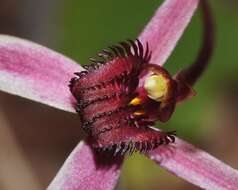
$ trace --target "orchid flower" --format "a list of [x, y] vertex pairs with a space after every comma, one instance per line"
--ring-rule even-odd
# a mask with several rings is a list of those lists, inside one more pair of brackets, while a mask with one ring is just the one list
[[[77, 96], [71, 86], [72, 95], [68, 86], [70, 80], [75, 84], [74, 73], [84, 73], [85, 69], [72, 60], [60, 54], [32, 42], [14, 37], [4, 35], [0, 35], [0, 90], [51, 106], [61, 110], [76, 113], [75, 107], [78, 103], [74, 97]], [[186, 142], [172, 135], [166, 137], [162, 140], [176, 141], [167, 145], [161, 145], [145, 152], [146, 156], [174, 174], [201, 188], [212, 190], [235, 190], [238, 186], [238, 172], [234, 169], [205, 152]], [[93, 143], [90, 141], [81, 141], [69, 156], [60, 170], [48, 188], [50, 190], [82, 190], [86, 189], [91, 190], [109, 190], [114, 188], [118, 179], [123, 161], [123, 157], [121, 156], [95, 152], [92, 148]], [[165, 0], [139, 37], [137, 47], [142, 51], [141, 44], [145, 47], [147, 43], [149, 48], [152, 52], [151, 57], [149, 54], [142, 58], [150, 59], [150, 62], [161, 68], [172, 52], [177, 42], [183, 33], [199, 3], [199, 0]], [[179, 84], [179, 96], [178, 101], [184, 100], [193, 95], [191, 87], [196, 81], [201, 74], [205, 67], [212, 48], [212, 31], [210, 17], [206, 1], [200, 1], [204, 11], [204, 25], [207, 30], [211, 30], [210, 32], [205, 33], [204, 43], [204, 47], [200, 53], [196, 62], [189, 67], [178, 73], [172, 80], [183, 81]], [[165, 114], [165, 121], [171, 114], [173, 109], [169, 109], [169, 116]], [[160, 120], [164, 121], [164, 111]], [[139, 99], [133, 99], [133, 104]], [[146, 75], [142, 80], [146, 80]], [[161, 135], [160, 130], [157, 134]], [[131, 49], [126, 52], [130, 53]], [[134, 45], [133, 42], [130, 47]]]

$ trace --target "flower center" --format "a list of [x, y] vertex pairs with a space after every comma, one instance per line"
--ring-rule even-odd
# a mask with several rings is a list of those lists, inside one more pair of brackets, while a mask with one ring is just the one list
[[120, 45], [110, 47], [111, 51], [103, 50], [99, 55], [104, 61], [93, 60], [94, 63], [86, 67], [86, 70], [78, 73], [70, 82], [70, 89], [77, 101], [76, 109], [80, 116], [82, 127], [88, 134], [91, 138], [93, 147], [100, 150], [114, 150], [116, 155], [119, 151], [122, 156], [127, 152], [131, 153], [135, 151], [144, 152], [155, 148], [162, 144], [166, 144], [175, 141], [174, 133], [164, 132], [156, 130], [152, 127], [156, 121], [166, 122], [170, 118], [175, 106], [175, 95], [176, 85], [174, 85], [174, 81], [167, 71], [160, 66], [154, 65], [149, 63], [151, 55], [147, 44], [145, 49], [138, 40], [135, 42], [131, 41], [125, 42], [121, 42]]

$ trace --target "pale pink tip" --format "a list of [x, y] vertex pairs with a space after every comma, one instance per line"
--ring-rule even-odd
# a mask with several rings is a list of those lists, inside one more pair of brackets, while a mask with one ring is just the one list
[[49, 49], [28, 41], [13, 37], [2, 35], [0, 35], [0, 90], [36, 101], [67, 111], [74, 112], [73, 103], [74, 105], [74, 100], [69, 90], [68, 85], [70, 80], [73, 76], [73, 73], [83, 69], [73, 61]]
[[149, 46], [152, 51], [152, 57], [151, 62], [154, 64], [163, 65], [175, 47], [177, 42], [180, 38], [192, 17], [194, 12], [198, 6], [199, 0], [166, 0], [162, 5], [157, 11], [154, 16], [145, 28], [141, 34], [139, 38], [144, 44], [149, 43]]
[[103, 154], [103, 153], [96, 156], [92, 149], [89, 145], [84, 142], [81, 142], [70, 155], [65, 162], [63, 166], [48, 188], [48, 190], [110, 190], [114, 189], [120, 174], [121, 165], [123, 160], [122, 157], [114, 157], [110, 155]]
[[238, 171], [234, 169], [222, 162], [205, 152], [177, 138], [176, 139], [176, 143], [166, 146], [162, 146], [150, 152], [147, 156], [172, 173], [184, 179], [189, 182], [202, 188], [208, 190], [238, 190]]

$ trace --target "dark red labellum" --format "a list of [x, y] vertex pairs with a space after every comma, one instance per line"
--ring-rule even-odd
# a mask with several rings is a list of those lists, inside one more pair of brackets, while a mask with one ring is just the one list
[[[157, 120], [163, 121], [167, 121], [170, 117], [174, 109], [176, 102], [176, 83], [163, 68], [149, 64], [151, 53], [147, 45], [145, 49], [139, 40], [133, 41], [121, 42], [119, 45], [110, 47], [110, 50], [104, 50], [98, 54], [101, 60], [92, 60], [94, 63], [85, 67], [86, 70], [75, 74], [77, 76], [70, 81], [70, 89], [73, 95], [77, 100], [77, 111], [79, 114], [82, 122], [82, 126], [92, 139], [94, 148], [102, 150], [113, 150], [115, 154], [133, 153], [134, 151], [145, 152], [153, 149], [162, 144], [167, 144], [175, 141], [174, 132], [163, 132], [152, 127]], [[140, 79], [150, 72], [155, 72], [158, 71], [165, 75], [169, 81], [168, 85], [170, 90], [167, 98], [162, 103], [149, 98], [146, 94], [145, 90], [139, 85]], [[137, 97], [141, 101], [137, 104], [131, 104], [130, 102]]]

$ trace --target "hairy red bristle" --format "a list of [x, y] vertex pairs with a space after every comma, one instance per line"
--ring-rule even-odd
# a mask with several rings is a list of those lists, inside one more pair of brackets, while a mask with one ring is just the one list
[[[138, 86], [140, 78], [146, 73], [154, 69], [166, 73], [166, 77], [172, 81], [169, 75], [163, 68], [156, 66], [149, 64], [151, 54], [147, 44], [145, 50], [139, 40], [133, 41], [130, 40], [126, 42], [122, 42], [115, 46], [111, 46], [109, 50], [104, 50], [98, 54], [101, 60], [91, 59], [93, 63], [85, 67], [86, 71], [75, 73], [76, 77], [70, 81], [70, 89], [73, 95], [78, 100], [77, 110], [80, 115], [83, 127], [92, 139], [93, 147], [100, 150], [112, 150], [117, 154], [133, 153], [134, 151], [145, 152], [155, 148], [162, 144], [166, 144], [174, 141], [174, 133], [168, 133], [160, 131], [150, 127], [158, 120], [168, 120], [173, 110], [175, 102], [174, 92], [170, 98], [164, 102], [157, 102], [147, 97], [142, 88]], [[142, 100], [139, 105], [130, 104], [131, 101], [138, 96]], [[174, 85], [169, 88], [174, 88]]]

